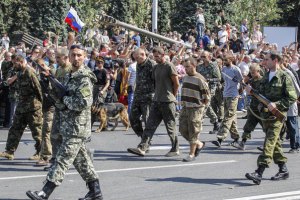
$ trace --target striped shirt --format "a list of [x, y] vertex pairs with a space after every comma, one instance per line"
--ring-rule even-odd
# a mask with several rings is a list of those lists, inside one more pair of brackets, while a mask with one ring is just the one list
[[209, 100], [210, 98], [210, 94], [208, 85], [205, 80], [205, 79], [201, 74], [197, 73], [196, 74], [192, 76], [188, 76], [188, 75], [183, 78], [182, 91], [181, 89], [182, 94], [181, 99], [183, 107], [190, 108], [202, 107], [205, 106], [203, 103], [204, 100]]

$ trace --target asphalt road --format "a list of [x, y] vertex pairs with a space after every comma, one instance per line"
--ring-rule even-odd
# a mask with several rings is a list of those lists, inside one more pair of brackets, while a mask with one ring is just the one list
[[[188, 143], [179, 135], [181, 153], [179, 157], [168, 158], [164, 156], [170, 148], [170, 142], [163, 124], [158, 128], [153, 139], [153, 144], [149, 153], [144, 157], [137, 157], [126, 152], [127, 147], [134, 147], [139, 143], [139, 139], [130, 128], [126, 133], [122, 125], [118, 127], [116, 131], [108, 131], [100, 133], [93, 133], [92, 142], [87, 145], [94, 153], [94, 164], [100, 178], [101, 187], [105, 200], [226, 200], [287, 199], [300, 199], [300, 190], [299, 186], [300, 174], [300, 154], [286, 154], [289, 160], [288, 165], [290, 176], [289, 180], [274, 182], [269, 178], [278, 172], [278, 167], [273, 164], [265, 171], [261, 185], [257, 186], [245, 178], [245, 173], [252, 172], [256, 169], [256, 160], [260, 152], [255, 148], [263, 143], [263, 132], [259, 126], [254, 132], [252, 140], [248, 142], [246, 151], [238, 150], [226, 145], [230, 142], [230, 138], [225, 142], [223, 147], [218, 149], [209, 142], [216, 139], [216, 135], [207, 134], [213, 128], [206, 118], [200, 139], [206, 142], [206, 146], [196, 161], [188, 163], [182, 162], [182, 158], [188, 154]], [[47, 174], [39, 167], [35, 167], [33, 161], [26, 160], [34, 153], [33, 142], [30, 131], [26, 131], [15, 155], [15, 160], [0, 159], [0, 200], [19, 199], [28, 199], [25, 193], [28, 190], [40, 190]], [[84, 196], [88, 191], [84, 182], [72, 166], [68, 172], [62, 185], [56, 188], [50, 199], [74, 200]], [[0, 128], [0, 151], [4, 151], [8, 130]], [[238, 119], [239, 132], [241, 133], [245, 120]], [[285, 140], [284, 147], [286, 153], [289, 149], [289, 142]]]

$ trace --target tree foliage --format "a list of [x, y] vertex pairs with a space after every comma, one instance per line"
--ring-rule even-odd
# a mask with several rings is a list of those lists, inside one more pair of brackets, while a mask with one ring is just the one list
[[233, 22], [238, 25], [241, 24], [242, 20], [244, 19], [248, 19], [249, 25], [251, 29], [252, 25], [258, 22], [262, 25], [270, 25], [271, 22], [279, 18], [279, 16], [280, 8], [278, 7], [277, 0], [270, 0], [266, 1], [256, 0], [236, 0], [234, 1], [229, 3], [227, 7], [228, 7], [231, 14], [229, 17], [229, 21]]
[[[63, 21], [71, 5], [76, 9], [80, 17], [86, 25], [83, 31], [98, 25], [94, 23], [95, 17], [101, 10], [121, 21], [132, 24], [145, 29], [151, 30], [151, 24], [152, 0], [77, 0], [0, 0], [0, 33], [7, 32], [11, 35], [19, 30], [41, 38], [43, 31], [50, 31], [64, 36], [70, 29]], [[197, 7], [203, 7], [207, 27], [211, 29], [214, 23], [218, 10], [224, 9], [226, 14], [225, 19], [232, 23], [239, 25], [243, 18], [247, 18], [252, 25], [258, 18], [261, 25], [270, 25], [298, 26], [300, 30], [300, 4], [299, 0], [269, 0], [265, 1], [259, 0], [159, 0], [158, 19], [158, 32], [161, 33], [175, 30], [182, 33], [186, 31], [191, 25], [195, 25], [195, 12]]]
[[185, 31], [192, 26], [196, 26], [196, 19], [195, 14], [197, 7], [201, 7], [204, 11], [204, 14], [207, 28], [211, 29], [213, 25], [217, 15], [218, 11], [224, 9], [226, 13], [226, 11], [230, 10], [228, 8], [228, 1], [224, 0], [175, 0], [176, 5], [178, 5], [177, 10], [173, 12], [172, 19], [172, 27], [176, 30], [180, 32], [184, 32]]

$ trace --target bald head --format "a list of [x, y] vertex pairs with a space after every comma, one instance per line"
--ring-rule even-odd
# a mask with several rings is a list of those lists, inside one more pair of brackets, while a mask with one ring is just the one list
[[63, 48], [58, 48], [55, 55], [56, 59], [57, 62], [59, 66], [64, 66], [68, 61], [69, 63], [69, 57], [68, 59], [69, 54], [69, 50], [66, 48], [61, 47]]
[[144, 50], [145, 49], [139, 48], [135, 50], [133, 54], [134, 59], [136, 60], [138, 64], [140, 64], [144, 63], [147, 58], [146, 53], [146, 51]]

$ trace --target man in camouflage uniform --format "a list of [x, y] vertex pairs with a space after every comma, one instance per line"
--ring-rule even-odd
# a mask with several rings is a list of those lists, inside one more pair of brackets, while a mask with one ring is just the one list
[[[210, 92], [212, 98], [215, 94], [216, 88], [217, 88], [217, 84], [220, 83], [221, 77], [220, 72], [217, 65], [215, 65], [212, 61], [211, 63], [211, 58], [209, 52], [205, 51], [204, 51], [201, 56], [202, 60], [203, 60], [203, 64], [197, 66], [196, 71], [202, 75], [207, 81], [209, 86]], [[213, 131], [210, 131], [210, 134], [217, 132], [219, 128], [217, 116], [212, 107], [210, 103], [209, 102], [206, 106], [206, 115], [210, 118], [210, 122], [214, 125]]]
[[[7, 84], [9, 87], [9, 91], [8, 96], [10, 104], [10, 112], [9, 127], [11, 127], [12, 126], [13, 118], [17, 104], [17, 95], [18, 97], [17, 88], [17, 71], [14, 66], [13, 66], [9, 71], [8, 74]], [[15, 64], [15, 61], [16, 55], [12, 55], [12, 61], [13, 65]]]
[[[142, 136], [144, 129], [143, 131], [142, 120], [145, 125], [150, 114], [149, 113], [150, 107], [153, 99], [154, 93], [154, 80], [152, 75], [154, 66], [154, 62], [146, 57], [146, 53], [144, 49], [139, 48], [134, 51], [134, 57], [137, 61], [136, 74], [136, 79], [134, 95], [131, 111], [129, 115], [131, 126], [134, 132], [140, 137]], [[140, 119], [142, 115], [142, 119]]]
[[[5, 84], [3, 89], [2, 90], [0, 98], [0, 103], [3, 102], [5, 103], [5, 112], [4, 117], [3, 126], [7, 128], [9, 127], [10, 115], [10, 100], [8, 96], [9, 92], [9, 86], [6, 84]], [[1, 65], [2, 78], [5, 82], [9, 77], [9, 72], [13, 67], [13, 63], [11, 59], [12, 55], [10, 52], [6, 52], [4, 55], [4, 60]]]
[[179, 156], [179, 149], [178, 138], [176, 130], [176, 123], [175, 119], [176, 105], [175, 106], [176, 99], [176, 95], [178, 91], [179, 86], [179, 82], [177, 72], [175, 66], [171, 63], [165, 60], [165, 54], [163, 49], [159, 47], [153, 49], [153, 53], [155, 60], [157, 63], [153, 71], [153, 75], [155, 80], [155, 93], [152, 105], [151, 106], [148, 119], [145, 126], [145, 129], [142, 135], [142, 139], [140, 143], [137, 148], [129, 148], [126, 150], [130, 153], [135, 154], [139, 156], [144, 156], [149, 147], [152, 138], [157, 128], [163, 119], [165, 124], [167, 131], [171, 141], [171, 150], [164, 156], [168, 157]]
[[[223, 120], [224, 116], [224, 102], [223, 95], [224, 85], [224, 81], [221, 75], [221, 82], [217, 83], [216, 91], [214, 96], [212, 96], [211, 101], [211, 106], [213, 109], [218, 118], [218, 122], [220, 122]], [[215, 63], [218, 67], [220, 73], [220, 75], [222, 70], [223, 64], [223, 62], [221, 58], [217, 58], [219, 59], [216, 59]]]
[[[50, 158], [51, 160], [52, 152], [52, 148], [51, 144], [50, 137], [52, 126], [54, 110], [54, 100], [50, 97], [49, 92], [49, 82], [47, 78], [44, 74], [40, 74], [39, 79], [40, 77], [40, 82], [42, 90], [43, 96], [43, 102], [42, 107], [43, 117], [42, 138], [42, 142], [40, 156], [39, 162], [38, 160], [36, 164], [38, 166], [44, 166], [48, 165]], [[51, 74], [55, 74], [55, 70], [52, 66], [48, 67], [43, 59], [38, 59], [36, 62], [42, 67], [46, 70], [50, 70]]]
[[80, 175], [88, 185], [89, 191], [85, 197], [80, 200], [101, 200], [103, 199], [97, 174], [95, 170], [90, 156], [86, 147], [86, 143], [91, 135], [91, 107], [93, 100], [93, 85], [96, 80], [96, 78], [93, 72], [84, 66], [84, 60], [86, 56], [86, 53], [83, 46], [79, 45], [73, 45], [70, 49], [70, 58], [72, 65], [72, 71], [66, 75], [63, 84], [66, 88], [66, 92], [57, 92], [57, 97], [62, 100], [65, 108], [61, 111], [60, 120], [60, 132], [63, 138], [62, 144], [59, 148], [54, 164], [50, 169], [47, 176], [47, 181], [42, 190], [33, 192], [28, 190], [26, 193], [29, 198], [34, 200], [45, 199], [47, 200], [56, 187], [62, 183], [65, 174], [72, 164], [73, 164]]
[[[53, 163], [57, 154], [59, 148], [62, 142], [62, 136], [60, 132], [60, 120], [61, 110], [64, 109], [64, 104], [58, 99], [50, 91], [50, 95], [55, 101], [55, 108], [53, 117], [52, 128], [50, 136], [50, 139], [52, 147], [52, 157], [49, 162]], [[56, 60], [58, 64], [58, 68], [55, 73], [55, 77], [59, 80], [57, 81], [63, 82], [64, 77], [71, 71], [72, 66], [70, 62], [69, 61], [69, 52], [67, 48], [59, 48], [56, 53]], [[49, 168], [45, 168], [46, 171]]]
[[16, 150], [26, 127], [28, 124], [32, 134], [32, 135], [36, 143], [35, 145], [36, 153], [28, 159], [35, 160], [39, 159], [39, 154], [41, 147], [42, 114], [42, 93], [40, 84], [35, 73], [31, 68], [27, 66], [25, 59], [21, 56], [17, 56], [16, 59], [15, 67], [18, 72], [17, 76], [18, 92], [19, 96], [14, 118], [12, 126], [9, 130], [6, 146], [6, 151], [0, 153], [0, 157], [4, 157], [8, 159], [14, 159], [14, 153]]
[[[261, 112], [261, 117], [268, 120], [262, 121], [264, 130], [266, 134], [263, 151], [258, 157], [257, 162], [258, 167], [256, 171], [252, 173], [246, 173], [246, 178], [253, 181], [254, 183], [259, 185], [261, 181], [264, 170], [269, 166], [272, 161], [279, 166], [279, 172], [275, 176], [271, 177], [271, 180], [281, 180], [286, 179], [290, 176], [288, 170], [286, 166], [287, 158], [284, 156], [280, 138], [279, 137], [283, 122], [274, 117], [270, 111], [277, 109], [281, 112], [286, 115], [289, 108], [291, 104], [297, 100], [297, 95], [290, 76], [287, 73], [280, 69], [279, 64], [281, 61], [281, 56], [275, 52], [271, 52], [265, 56], [266, 65], [269, 70], [262, 79], [260, 85], [259, 92], [264, 96], [272, 102], [266, 107], [262, 106]], [[247, 86], [246, 90], [248, 94], [251, 94], [251, 86]]]
[[[247, 114], [247, 120], [245, 124], [243, 129], [244, 131], [242, 135], [242, 140], [239, 144], [241, 149], [245, 150], [245, 145], [247, 140], [250, 139], [251, 139], [251, 132], [254, 130], [258, 123], [262, 126], [262, 124], [261, 120], [256, 117], [255, 115], [259, 116], [260, 114], [260, 112], [258, 110], [259, 101], [255, 98], [254, 97], [251, 99], [250, 106], [251, 111], [249, 110]], [[260, 74], [260, 66], [257, 64], [255, 63], [250, 66], [250, 72], [252, 77], [249, 81], [249, 83], [253, 89], [259, 89], [261, 82], [262, 77]], [[255, 114], [254, 116], [252, 113], [252, 112]]]

